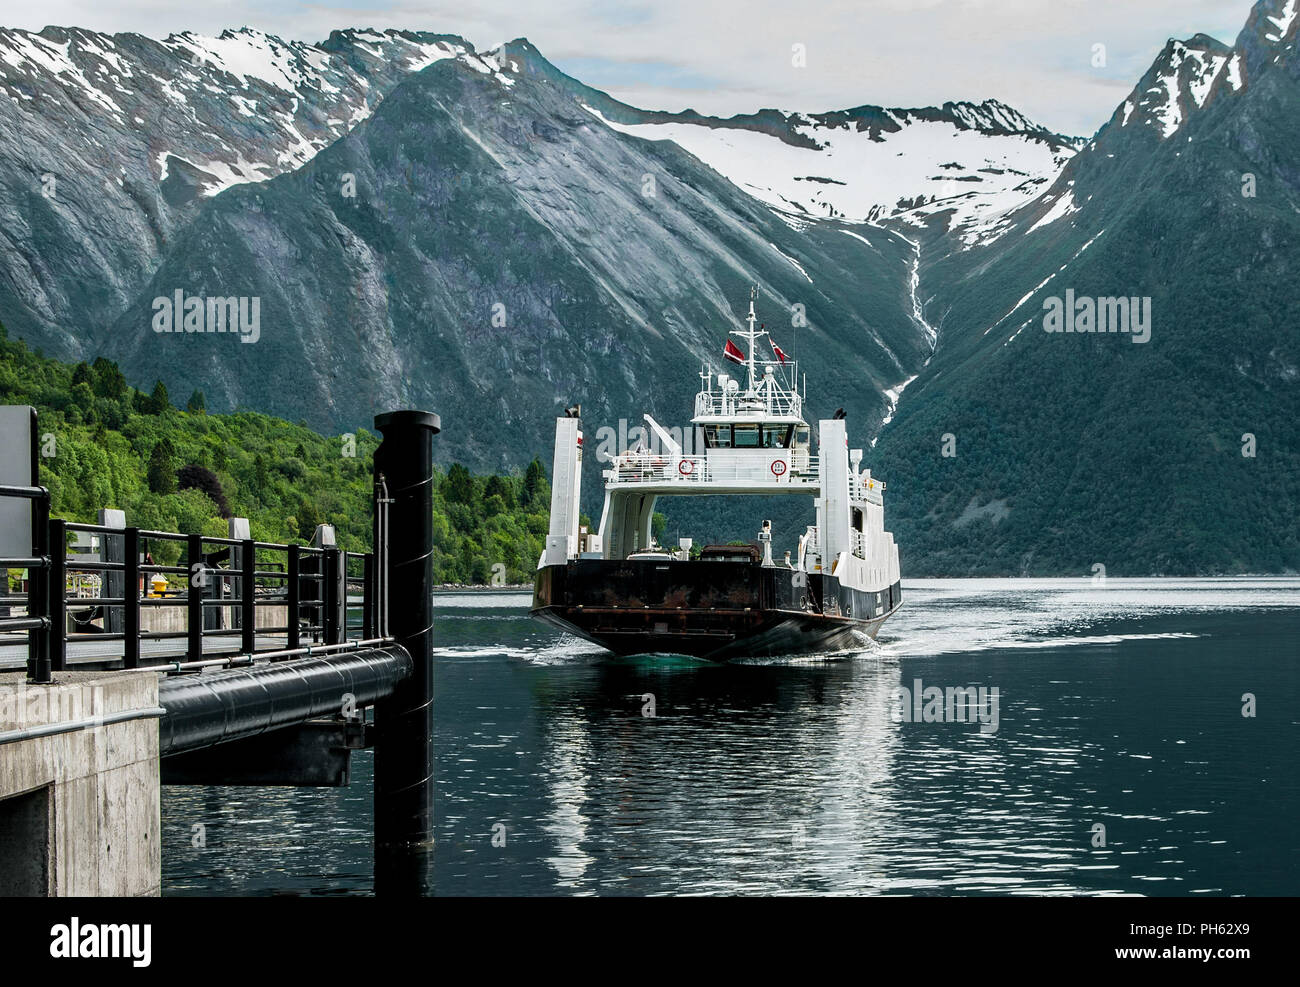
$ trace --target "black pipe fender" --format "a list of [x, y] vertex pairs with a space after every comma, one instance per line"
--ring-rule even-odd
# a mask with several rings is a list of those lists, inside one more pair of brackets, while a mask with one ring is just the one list
[[204, 674], [164, 677], [159, 688], [159, 704], [168, 712], [160, 720], [160, 756], [165, 756], [253, 736], [270, 730], [343, 711], [348, 694], [357, 709], [391, 695], [400, 682], [412, 675], [412, 658], [402, 646], [394, 645], [286, 660]]

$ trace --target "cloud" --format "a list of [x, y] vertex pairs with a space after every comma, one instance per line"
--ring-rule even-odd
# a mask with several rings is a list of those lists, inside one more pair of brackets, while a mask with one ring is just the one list
[[[653, 3], [619, 3], [612, 0], [549, 0], [546, 4], [522, 5], [516, 0], [392, 3], [381, 0], [325, 4], [272, 0], [238, 0], [224, 5], [186, 6], [161, 0], [50, 0], [38, 6], [3, 0], [3, 25], [38, 29], [48, 23], [110, 31], [134, 31], [154, 37], [188, 29], [210, 34], [245, 25], [290, 38], [319, 42], [333, 29], [352, 26], [409, 28], [461, 35], [480, 47], [525, 35], [562, 70], [623, 100], [655, 109], [695, 109], [724, 116], [768, 107], [811, 112], [859, 105], [924, 106], [951, 100], [998, 98], [1062, 133], [1090, 134], [1105, 121], [1169, 39], [1205, 32], [1231, 44], [1248, 16], [1253, 0], [932, 0], [709, 0], [657, 0]], [[1094, 45], [1106, 45], [1106, 66], [1092, 66]], [[805, 46], [806, 65], [792, 65], [792, 45]]]

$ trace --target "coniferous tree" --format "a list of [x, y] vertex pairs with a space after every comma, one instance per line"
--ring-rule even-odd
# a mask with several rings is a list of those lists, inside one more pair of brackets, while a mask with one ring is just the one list
[[535, 457], [530, 463], [526, 471], [524, 481], [524, 499], [526, 506], [532, 507], [537, 506], [535, 502], [542, 487], [546, 480], [546, 472], [540, 460]]
[[474, 486], [472, 478], [466, 468], [460, 464], [452, 464], [443, 485], [443, 496], [448, 501], [461, 504], [471, 504], [474, 500]]
[[160, 415], [170, 407], [170, 401], [167, 389], [161, 380], [157, 380], [153, 389], [150, 400], [150, 412], [155, 415]]
[[125, 378], [116, 363], [103, 357], [99, 357], [93, 362], [92, 369], [94, 377], [92, 384], [94, 392], [98, 397], [114, 401], [118, 401], [126, 394], [127, 386]]
[[176, 492], [177, 480], [174, 468], [174, 450], [169, 440], [164, 438], [154, 446], [147, 468], [147, 482], [152, 493], [165, 495]]

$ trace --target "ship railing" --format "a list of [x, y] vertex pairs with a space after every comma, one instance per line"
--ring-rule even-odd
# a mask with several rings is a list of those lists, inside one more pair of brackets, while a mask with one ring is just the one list
[[883, 505], [883, 491], [885, 484], [879, 481], [875, 481], [873, 486], [869, 487], [850, 472], [850, 499], [865, 501], [875, 505]]
[[[707, 456], [695, 455], [676, 457], [648, 454], [627, 454], [614, 460], [611, 468], [603, 472], [604, 478], [611, 483], [624, 484], [646, 483], [691, 486], [721, 485], [786, 487], [816, 485], [819, 481], [819, 463], [817, 457], [798, 456], [792, 465], [786, 456], [775, 456], [756, 462], [752, 460], [741, 462], [711, 461]], [[774, 471], [773, 464], [779, 462], [781, 467]]]
[[[696, 395], [695, 416], [723, 416], [737, 414], [743, 399], [742, 394], [733, 392], [702, 391]], [[760, 394], [757, 399], [766, 405], [765, 412], [775, 416], [790, 417], [802, 417], [801, 397], [796, 393], [777, 391], [770, 394]]]

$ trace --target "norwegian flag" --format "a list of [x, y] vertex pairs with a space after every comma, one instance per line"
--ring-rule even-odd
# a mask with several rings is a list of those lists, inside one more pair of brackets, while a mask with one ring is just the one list
[[769, 341], [775, 355], [781, 364], [785, 364], [787, 361], [787, 355], [769, 336]]
[[724, 358], [738, 364], [743, 364], [747, 361], [744, 353], [728, 338], [724, 350]]

